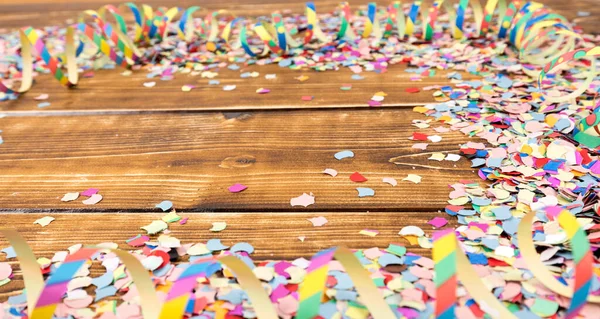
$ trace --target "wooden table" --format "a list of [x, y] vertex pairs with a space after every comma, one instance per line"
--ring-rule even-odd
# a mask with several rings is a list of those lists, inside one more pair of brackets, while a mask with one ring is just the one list
[[[147, 72], [139, 71], [126, 78], [117, 70], [95, 72], [95, 77], [82, 79], [78, 88], [69, 91], [48, 76], [39, 76], [32, 90], [17, 101], [0, 103], [3, 144], [0, 148], [0, 208], [4, 226], [16, 228], [27, 240], [37, 256], [49, 257], [75, 243], [91, 244], [115, 242], [125, 249], [125, 240], [141, 232], [139, 228], [164, 215], [153, 205], [170, 199], [181, 216], [190, 218], [186, 225], [171, 225], [172, 234], [185, 242], [199, 242], [218, 237], [227, 245], [245, 240], [255, 246], [255, 260], [308, 257], [324, 248], [340, 245], [356, 248], [385, 247], [392, 242], [409, 246], [410, 251], [425, 254], [429, 252], [407, 242], [397, 234], [402, 227], [416, 224], [429, 233], [434, 229], [425, 224], [445, 207], [450, 185], [459, 180], [479, 180], [468, 160], [436, 162], [426, 160], [432, 152], [458, 153], [458, 145], [468, 140], [460, 134], [445, 134], [442, 142], [430, 144], [426, 152], [414, 149], [408, 137], [415, 131], [433, 133], [432, 129], [420, 130], [410, 124], [412, 120], [425, 118], [411, 111], [413, 106], [433, 101], [431, 91], [408, 95], [406, 88], [449, 83], [444, 72], [420, 82], [411, 82], [402, 65], [392, 66], [386, 74], [363, 73], [363, 81], [352, 81], [348, 69], [323, 73], [296, 71], [271, 65], [246, 67], [243, 71], [258, 71], [260, 76], [254, 79], [240, 79], [240, 71], [223, 70], [218, 73], [221, 86], [209, 87], [206, 79], [178, 74], [173, 81], [158, 81], [153, 89], [143, 87]], [[4, 0], [0, 5], [0, 28], [61, 24], [86, 9], [99, 7], [104, 1], [87, 0], [43, 1]], [[280, 1], [210, 1], [201, 2], [208, 9], [226, 8], [243, 15], [267, 14], [281, 7]], [[577, 19], [589, 32], [598, 12], [595, 0], [568, 1], [553, 0], [544, 2], [568, 18], [576, 18], [577, 10], [596, 11], [595, 16]], [[66, 203], [60, 200], [65, 193], [84, 190], [91, 187], [98, 188], [105, 199], [93, 206], [82, 205], [81, 200]], [[364, 185], [376, 189], [375, 197], [358, 198], [355, 185], [348, 177], [358, 171], [369, 179]], [[393, 177], [399, 181], [410, 173], [422, 175], [423, 183], [400, 182], [395, 188], [382, 183], [382, 177]], [[313, 192], [317, 203], [306, 208], [290, 206], [290, 198]], [[15, 294], [22, 284], [18, 271], [15, 280], [0, 289], [0, 300]], [[388, 93], [382, 108], [368, 108], [365, 103], [379, 90]], [[148, 0], [151, 5], [176, 4], [183, 7], [196, 5], [198, 1]], [[51, 106], [40, 109], [33, 97], [48, 93]], [[56, 221], [44, 228], [32, 223], [37, 219], [47, 215], [55, 217]], [[337, 161], [333, 154], [346, 149], [354, 151], [355, 158]], [[329, 221], [324, 227], [315, 227], [306, 219], [323, 215]], [[338, 1], [317, 1], [319, 12], [331, 11]], [[227, 229], [218, 233], [210, 232], [211, 222], [227, 221]], [[226, 188], [236, 183], [247, 185], [248, 190], [233, 195]], [[292, 1], [286, 7], [302, 13], [304, 1]], [[362, 229], [379, 230], [377, 237], [358, 235]], [[337, 177], [321, 174], [325, 168], [334, 168], [340, 173]], [[236, 84], [236, 91], [222, 92], [221, 85]], [[255, 91], [261, 87], [272, 89], [270, 94], [258, 95]], [[190, 92], [180, 91], [183, 84], [198, 85]], [[316, 96], [312, 102], [300, 101], [303, 94]], [[265, 80], [264, 74], [277, 73], [277, 80]], [[350, 91], [339, 90], [343, 83], [353, 84]], [[294, 78], [304, 74], [310, 78], [302, 83]], [[7, 247], [7, 242], [0, 239], [0, 247]], [[367, 1], [351, 1], [355, 6]]]

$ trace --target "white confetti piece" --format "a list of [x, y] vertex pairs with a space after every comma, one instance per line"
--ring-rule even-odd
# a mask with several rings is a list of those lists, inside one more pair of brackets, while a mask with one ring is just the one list
[[225, 85], [223, 88], [224, 91], [231, 91], [236, 89], [236, 85]]
[[447, 157], [446, 155], [445, 160], [449, 161], [453, 161], [455, 162], [459, 160], [460, 160], [460, 155], [456, 154], [447, 154]]
[[36, 220], [33, 224], [38, 224], [43, 227], [44, 227], [48, 225], [53, 221], [55, 220], [55, 218], [50, 216], [46, 216]]
[[155, 86], [156, 84], [156, 82], [147, 82], [143, 83], [143, 86], [149, 88], [151, 88]]
[[328, 223], [328, 221], [325, 217], [321, 216], [320, 216], [312, 218], [306, 220], [310, 221], [313, 225], [315, 227], [320, 227]]
[[61, 201], [66, 202], [72, 201], [77, 199], [79, 197], [79, 193], [77, 192], [70, 192], [72, 193], [67, 193], [62, 197]]
[[326, 169], [321, 173], [327, 174], [333, 177], [337, 176], [338, 172], [337, 171], [333, 169], [328, 168]]
[[303, 194], [297, 197], [291, 199], [290, 202], [291, 206], [300, 206], [307, 207], [315, 203], [315, 198], [313, 194], [311, 192], [309, 196], [309, 194], [303, 193]]
[[434, 143], [440, 142], [442, 139], [442, 137], [438, 135], [431, 135], [433, 136], [428, 136], [427, 139]]
[[387, 183], [391, 185], [392, 186], [396, 186], [397, 184], [397, 183], [396, 179], [389, 177], [385, 177], [381, 180], [385, 183]]

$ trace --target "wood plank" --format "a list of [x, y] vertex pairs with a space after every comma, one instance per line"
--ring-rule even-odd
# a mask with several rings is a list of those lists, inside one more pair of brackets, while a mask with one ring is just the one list
[[[49, 75], [40, 75], [30, 91], [17, 100], [0, 102], [0, 112], [7, 114], [52, 113], [71, 111], [95, 113], [108, 112], [185, 110], [190, 111], [307, 108], [368, 108], [368, 102], [376, 92], [382, 91], [388, 94], [382, 106], [412, 106], [434, 102], [432, 90], [409, 94], [404, 91], [411, 86], [421, 88], [433, 85], [448, 85], [447, 71], [438, 71], [436, 76], [417, 82], [409, 80], [414, 73], [405, 72], [406, 64], [391, 66], [388, 72], [381, 74], [370, 72], [360, 73], [366, 79], [357, 81], [350, 79], [353, 73], [346, 68], [336, 71], [318, 72], [311, 70], [302, 71], [279, 67], [275, 65], [245, 67], [237, 71], [226, 69], [221, 70], [216, 78], [220, 81], [220, 85], [208, 85], [209, 79], [177, 73], [172, 81], [146, 78], [148, 72], [143, 70], [136, 71], [130, 76], [121, 76], [122, 69], [97, 71], [93, 78], [83, 78], [75, 89], [67, 89]], [[50, 106], [43, 108], [36, 107], [40, 102], [33, 99], [43, 93], [49, 94]], [[240, 78], [241, 73], [257, 71], [261, 75], [256, 78]], [[182, 92], [182, 85], [193, 85], [198, 86], [189, 92]], [[223, 91], [223, 85], [236, 85], [235, 91]], [[272, 91], [267, 94], [256, 94], [258, 88], [267, 88]], [[295, 79], [303, 74], [309, 76], [308, 81], [302, 82]], [[352, 84], [352, 90], [344, 91], [339, 88], [345, 84]], [[266, 74], [276, 74], [278, 79], [272, 80], [264, 79]], [[151, 81], [156, 82], [156, 87], [146, 88], [143, 84]], [[302, 96], [314, 96], [312, 101], [301, 101]], [[466, 80], [474, 77], [470, 75], [465, 75]]]
[[[425, 118], [407, 109], [362, 109], [358, 110], [295, 110], [272, 112], [224, 113], [169, 113], [121, 115], [26, 117], [8, 117], [1, 119], [4, 142], [0, 156], [0, 209], [54, 209], [58, 210], [115, 211], [148, 210], [161, 200], [173, 200], [177, 209], [211, 211], [314, 211], [325, 210], [348, 211], [384, 210], [388, 211], [435, 210], [443, 208], [448, 198], [448, 185], [462, 179], [478, 179], [468, 160], [449, 162], [428, 161], [431, 152], [458, 152], [458, 146], [467, 139], [459, 133], [446, 133], [440, 143], [431, 143], [426, 152], [410, 148], [415, 142], [408, 139], [416, 130], [435, 135], [434, 129], [420, 130], [411, 125], [412, 118]], [[67, 192], [82, 191], [90, 187], [99, 188], [105, 200], [94, 206], [82, 205], [81, 200], [65, 203], [59, 200]], [[290, 199], [305, 193], [315, 193], [317, 203], [306, 208], [290, 207]], [[372, 187], [376, 192], [374, 197], [358, 198], [355, 187]], [[339, 161], [334, 158], [334, 153], [346, 149], [354, 151], [356, 157]], [[226, 188], [236, 183], [241, 183], [249, 187], [245, 192], [232, 194]], [[421, 175], [423, 179], [419, 185], [400, 180], [410, 173]], [[357, 171], [369, 179], [366, 183], [353, 183], [348, 176]], [[395, 187], [382, 183], [382, 177], [397, 178], [399, 185]], [[340, 173], [336, 178], [320, 173], [326, 168], [336, 169]], [[395, 157], [396, 165], [388, 161]]]
[[[411, 244], [397, 234], [403, 226], [420, 225], [429, 237], [434, 229], [425, 223], [441, 213], [433, 212], [346, 213], [328, 213], [324, 212], [306, 213], [262, 213], [179, 213], [183, 217], [189, 217], [188, 222], [184, 226], [177, 223], [170, 224], [171, 235], [180, 239], [182, 243], [191, 243], [204, 242], [213, 238], [218, 238], [227, 246], [243, 241], [248, 242], [256, 248], [252, 257], [255, 261], [272, 260], [291, 260], [302, 257], [308, 258], [320, 250], [336, 246], [344, 246], [354, 249], [364, 249], [374, 247], [386, 248], [391, 242], [406, 246], [409, 252], [430, 256], [430, 251]], [[160, 218], [164, 214], [150, 213], [126, 214], [104, 214], [50, 213], [56, 220], [44, 228], [32, 223], [47, 214], [0, 214], [0, 218], [6, 221], [23, 236], [37, 257], [51, 258], [55, 252], [63, 250], [74, 244], [94, 245], [106, 242], [118, 243], [120, 249], [131, 249], [124, 240], [145, 232], [140, 227]], [[23, 287], [22, 276], [15, 259], [10, 259], [16, 274], [11, 284], [0, 287], [0, 301], [5, 301], [8, 296], [18, 294]], [[329, 222], [321, 227], [314, 227], [307, 219], [323, 215]], [[223, 231], [215, 233], [209, 231], [213, 222], [227, 222], [227, 228]], [[358, 234], [362, 229], [372, 229], [380, 232], [375, 238]], [[101, 275], [102, 267], [93, 267], [93, 276]], [[0, 248], [8, 247], [8, 242], [1, 237]], [[0, 261], [5, 261], [5, 255], [0, 253]], [[454, 218], [447, 227], [453, 226], [456, 221]], [[304, 242], [299, 241], [298, 236], [305, 236]]]

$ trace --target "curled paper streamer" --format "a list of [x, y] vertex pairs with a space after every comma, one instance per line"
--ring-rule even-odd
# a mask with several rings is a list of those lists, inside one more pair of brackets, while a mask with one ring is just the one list
[[597, 108], [594, 112], [585, 118], [580, 121], [575, 127], [573, 133], [573, 138], [578, 142], [591, 148], [596, 148], [600, 147], [600, 108]]
[[[559, 282], [545, 267], [535, 249], [531, 233], [531, 227], [535, 212], [529, 212], [521, 221], [518, 228], [517, 237], [521, 254], [529, 270], [541, 283], [554, 292], [571, 299], [571, 303], [563, 318], [574, 319], [587, 301], [596, 303], [600, 302], [600, 297], [589, 295], [593, 277], [593, 257], [590, 248], [590, 244], [584, 231], [579, 225], [575, 217], [567, 210], [563, 210], [559, 207], [547, 208], [548, 215], [558, 219], [559, 223], [564, 229], [571, 244], [575, 265], [574, 283], [573, 292], [566, 286]], [[517, 318], [507, 310], [501, 302], [491, 293], [477, 276], [473, 276], [475, 272], [468, 259], [459, 247], [454, 230], [445, 230], [434, 233], [433, 256], [435, 264], [436, 306], [436, 318], [442, 319], [453, 318], [454, 303], [456, 299], [455, 291], [457, 287], [456, 276], [475, 301], [493, 318]]]
[[[484, 36], [491, 32], [497, 32], [497, 38], [508, 38], [520, 54], [521, 60], [534, 64], [545, 64], [567, 54], [575, 48], [575, 42], [579, 37], [572, 29], [565, 18], [552, 12], [539, 3], [515, 1], [507, 4], [506, 0], [488, 0], [483, 9], [479, 0], [460, 0], [456, 11], [450, 0], [436, 0], [426, 14], [421, 10], [422, 0], [414, 0], [405, 16], [401, 2], [395, 1], [382, 11], [373, 3], [369, 3], [365, 15], [354, 15], [348, 2], [341, 3], [338, 9], [340, 20], [339, 29], [332, 39], [321, 30], [315, 4], [311, 2], [306, 4], [306, 30], [303, 41], [298, 41], [291, 36], [283, 16], [278, 12], [273, 13], [271, 23], [264, 20], [253, 22], [250, 18], [236, 17], [222, 10], [207, 14], [205, 18], [194, 18], [195, 14], [202, 11], [202, 7], [194, 6], [185, 9], [177, 7], [153, 9], [147, 5], [124, 4], [119, 7], [108, 5], [96, 10], [87, 10], [82, 13], [77, 24], [67, 28], [66, 47], [62, 61], [48, 51], [43, 40], [33, 28], [23, 28], [21, 36], [23, 63], [21, 87], [13, 91], [0, 82], [0, 92], [13, 94], [26, 92], [32, 85], [32, 63], [29, 44], [34, 47], [34, 53], [42, 58], [54, 76], [65, 86], [72, 87], [78, 83], [75, 58], [83, 49], [83, 41], [76, 50], [74, 43], [75, 34], [119, 65], [126, 67], [143, 63], [144, 46], [162, 41], [173, 33], [187, 43], [204, 42], [207, 51], [243, 49], [250, 57], [261, 57], [270, 54], [283, 55], [296, 48], [311, 47], [315, 40], [320, 45], [336, 45], [343, 42], [355, 44], [361, 39], [372, 39], [371, 46], [376, 48], [387, 38], [396, 34], [399, 40], [415, 35], [421, 17], [421, 38], [428, 41], [434, 38], [436, 22], [441, 9], [448, 13], [453, 37], [457, 39]], [[464, 27], [469, 6], [472, 10], [474, 31], [468, 33]], [[134, 15], [134, 26], [128, 27], [120, 12], [129, 11]], [[354, 20], [364, 21], [362, 33], [352, 28]], [[262, 49], [249, 40], [255, 35], [262, 41]], [[64, 75], [60, 64], [66, 64], [68, 77]], [[220, 17], [227, 17], [221, 31]], [[92, 17], [93, 23], [89, 24], [85, 22], [85, 17]], [[237, 28], [238, 39], [234, 40], [232, 36]], [[115, 21], [114, 26], [109, 21], [109, 15]], [[498, 25], [492, 24], [495, 15]], [[133, 32], [132, 38], [127, 37]]]
[[[224, 255], [200, 259], [189, 265], [171, 286], [163, 306], [158, 300], [149, 273], [133, 255], [126, 251], [94, 247], [85, 247], [68, 256], [44, 284], [39, 265], [26, 242], [14, 230], [0, 230], [9, 240], [20, 260], [27, 293], [27, 302], [31, 319], [50, 319], [62, 297], [67, 291], [68, 283], [83, 265], [88, 262], [99, 252], [111, 252], [116, 254], [126, 267], [137, 288], [144, 319], [182, 318], [185, 313], [185, 308], [199, 277], [209, 277], [224, 266], [232, 271], [247, 294], [259, 318], [277, 319], [277, 314], [264, 288], [245, 263], [234, 255]], [[433, 253], [435, 273], [434, 280], [437, 298], [435, 313], [436, 318], [453, 318], [457, 284], [457, 278], [474, 300], [493, 318], [516, 318], [513, 314], [504, 307], [477, 276], [472, 276], [475, 272], [468, 259], [459, 247], [455, 232], [451, 229], [434, 233]], [[574, 293], [555, 279], [545, 268], [535, 250], [530, 229], [535, 213], [528, 213], [519, 225], [518, 238], [521, 254], [533, 275], [551, 290], [563, 296], [573, 298], [564, 318], [574, 318], [586, 301], [598, 303], [600, 298], [596, 296], [588, 296], [592, 279], [593, 259], [586, 235], [570, 212], [559, 208], [548, 208], [548, 215], [557, 218], [571, 242], [575, 264]], [[353, 253], [345, 248], [333, 248], [318, 253], [312, 258], [307, 270], [307, 274], [299, 289], [299, 308], [295, 318], [304, 319], [315, 318], [318, 314], [327, 279], [329, 262], [336, 258], [350, 277], [362, 302], [375, 319], [395, 318], [394, 314], [378, 290], [368, 273]]]
[[572, 298], [571, 305], [568, 311], [571, 316], [576, 316], [575, 310], [586, 302], [600, 303], [600, 296], [588, 296], [592, 278], [592, 273], [593, 265], [589, 242], [585, 233], [580, 227], [575, 218], [569, 211], [558, 209], [554, 207], [549, 207], [546, 212], [555, 218], [558, 218], [559, 223], [564, 229], [571, 243], [575, 265], [575, 280], [574, 293], [566, 286], [557, 280], [553, 274], [547, 270], [536, 251], [531, 234], [531, 227], [535, 216], [535, 212], [528, 213], [521, 221], [518, 228], [517, 238], [521, 252], [521, 256], [525, 261], [534, 276], [549, 289], [558, 294], [565, 297]]

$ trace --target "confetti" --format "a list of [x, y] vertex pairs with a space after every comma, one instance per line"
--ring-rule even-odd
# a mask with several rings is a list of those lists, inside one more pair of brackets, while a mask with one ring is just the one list
[[224, 91], [231, 91], [236, 89], [236, 85], [225, 85], [223, 88]]
[[401, 180], [405, 181], [409, 181], [414, 183], [417, 184], [421, 182], [422, 177], [418, 175], [414, 174], [407, 174], [409, 175]]
[[247, 186], [237, 183], [229, 187], [228, 188], [229, 192], [234, 193], [238, 193], [243, 191], [247, 189]]
[[359, 198], [366, 197], [370, 197], [375, 195], [375, 191], [373, 189], [369, 188], [361, 187], [356, 188], [356, 189], [358, 192], [358, 196]]
[[300, 206], [307, 207], [315, 203], [315, 199], [313, 194], [311, 192], [309, 196], [309, 194], [303, 193], [302, 195], [291, 199], [290, 202], [291, 206]]
[[301, 99], [303, 101], [311, 101], [315, 98], [312, 96], [302, 96]]
[[143, 86], [147, 88], [151, 88], [155, 86], [156, 84], [157, 83], [153, 81], [151, 82], [147, 82], [143, 83]]
[[44, 227], [48, 226], [51, 222], [55, 220], [55, 218], [50, 216], [46, 216], [36, 220], [33, 224], [37, 224], [43, 227]]
[[93, 195], [98, 193], [99, 191], [98, 189], [94, 188], [90, 188], [80, 193], [81, 196], [84, 196], [89, 197]]
[[345, 151], [341, 151], [335, 154], [334, 157], [339, 160], [341, 160], [346, 158], [350, 158], [354, 157], [354, 153], [352, 151], [348, 150], [343, 150]]
[[188, 92], [192, 90], [192, 89], [196, 87], [193, 85], [183, 85], [181, 89], [184, 92]]
[[364, 235], [371, 237], [374, 237], [379, 234], [379, 232], [375, 230], [371, 230], [365, 229], [360, 231], [359, 234]]
[[46, 100], [50, 97], [49, 96], [48, 94], [41, 94], [37, 96], [33, 98], [33, 99], [37, 101]]
[[47, 102], [43, 102], [41, 103], [40, 103], [36, 106], [39, 108], [43, 108], [47, 107], [51, 105], [51, 103]]
[[432, 153], [430, 157], [427, 159], [439, 161], [443, 161], [446, 157], [443, 153]]
[[322, 171], [323, 174], [327, 174], [333, 177], [336, 177], [338, 173], [337, 171], [333, 169], [328, 168]]
[[260, 88], [256, 90], [256, 93], [261, 94], [266, 94], [270, 92], [270, 90], [268, 90], [270, 89]]
[[409, 87], [408, 89], [407, 87], [405, 91], [408, 93], [416, 93], [420, 92], [420, 89], [415, 87]]
[[354, 182], [363, 182], [367, 181], [367, 177], [366, 179], [364, 176], [357, 172], [355, 172], [351, 175], [350, 176], [350, 180]]
[[160, 203], [155, 205], [155, 208], [158, 208], [162, 210], [163, 212], [166, 211], [170, 210], [173, 206], [173, 204], [171, 201], [165, 200]]
[[392, 186], [396, 186], [397, 184], [397, 183], [396, 179], [389, 177], [385, 177], [381, 180], [385, 183], [387, 183], [391, 185]]
[[326, 224], [328, 221], [325, 217], [321, 216], [317, 217], [316, 217], [308, 219], [313, 225], [315, 227], [320, 227]]
[[61, 199], [61, 201], [66, 202], [72, 201], [77, 199], [79, 196], [80, 195], [79, 192], [72, 192], [70, 193], [66, 193]]
[[352, 86], [351, 84], [344, 84], [339, 88], [344, 91], [348, 91], [351, 90]]
[[302, 75], [298, 77], [295, 77], [295, 79], [301, 82], [303, 82], [309, 79], [309, 77], [305, 75]]
[[153, 235], [165, 230], [169, 227], [168, 226], [165, 222], [160, 220], [156, 220], [151, 223], [151, 224], [141, 227], [141, 229], [146, 230], [149, 235]]
[[82, 201], [83, 204], [88, 205], [94, 205], [100, 202], [103, 198], [103, 196], [99, 194], [93, 194], [87, 199]]
[[446, 225], [448, 222], [445, 218], [441, 217], [436, 217], [434, 218], [427, 223], [429, 224], [436, 228], [440, 228]]
[[223, 230], [227, 227], [227, 223], [225, 222], [213, 222], [212, 225], [212, 229], [211, 227], [210, 231], [215, 232], [219, 232]]

